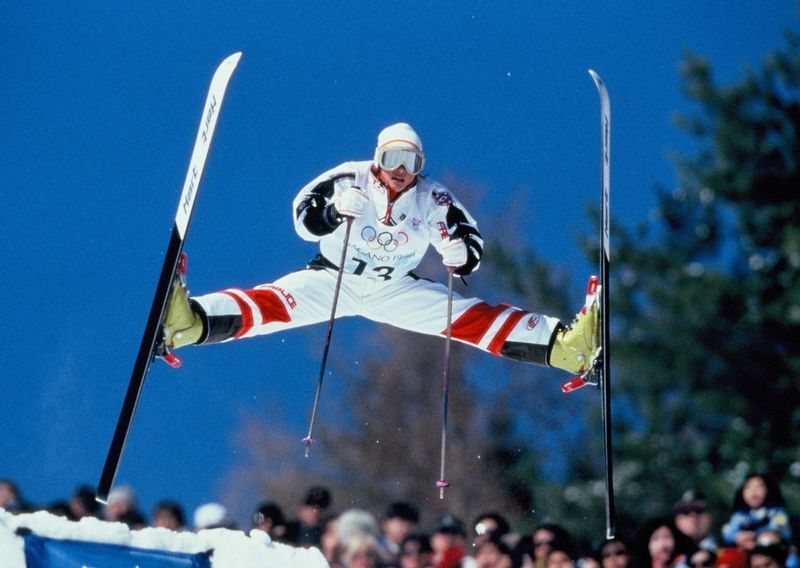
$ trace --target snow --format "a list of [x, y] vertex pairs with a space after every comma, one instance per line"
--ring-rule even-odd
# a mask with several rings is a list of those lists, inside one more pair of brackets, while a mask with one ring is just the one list
[[329, 566], [318, 548], [295, 548], [284, 544], [273, 542], [265, 532], [255, 529], [250, 531], [249, 535], [241, 531], [218, 528], [203, 530], [197, 533], [189, 532], [176, 532], [161, 528], [145, 528], [138, 530], [130, 530], [127, 525], [117, 522], [107, 522], [88, 517], [76, 522], [43, 511], [14, 515], [0, 508], [0, 554], [4, 568], [25, 568], [24, 539], [16, 534], [17, 528], [27, 528], [39, 536], [60, 539], [112, 544], [174, 552], [196, 553], [214, 549], [212, 564], [215, 568], [283, 567], [292, 568], [325, 568]]

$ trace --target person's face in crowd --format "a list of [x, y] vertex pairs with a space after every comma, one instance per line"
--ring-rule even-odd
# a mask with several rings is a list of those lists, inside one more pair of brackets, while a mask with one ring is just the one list
[[696, 543], [700, 541], [711, 532], [712, 518], [705, 505], [698, 503], [696, 504], [688, 504], [679, 508], [676, 513], [675, 518], [675, 523], [677, 528]]
[[491, 518], [483, 518], [478, 520], [475, 527], [475, 537], [473, 543], [473, 547], [478, 547], [490, 538], [492, 532], [496, 531], [498, 527], [497, 522]]
[[298, 511], [298, 517], [302, 524], [306, 526], [317, 526], [321, 521], [325, 513], [325, 509], [315, 505], [307, 505], [303, 504]]
[[742, 496], [744, 501], [750, 508], [754, 509], [762, 506], [767, 496], [767, 486], [765, 480], [758, 475], [747, 480], [743, 488]]
[[546, 565], [547, 568], [572, 568], [573, 564], [572, 560], [565, 552], [558, 550], [552, 552], [547, 556]]
[[537, 561], [539, 560], [543, 561], [546, 560], [547, 556], [551, 549], [551, 546], [554, 540], [555, 536], [553, 533], [545, 529], [537, 529], [533, 535], [533, 546], [534, 556]]
[[400, 564], [401, 568], [427, 568], [432, 565], [433, 553], [431, 552], [420, 552], [420, 542], [409, 541], [404, 543], [400, 555]]
[[85, 506], [81, 499], [76, 496], [72, 496], [69, 501], [69, 507], [70, 511], [75, 517], [79, 519], [90, 515], [90, 512]]
[[383, 532], [387, 539], [392, 542], [398, 544], [402, 542], [404, 538], [410, 534], [415, 530], [416, 526], [414, 522], [398, 517], [393, 517], [385, 520], [383, 524]]
[[364, 547], [354, 551], [350, 557], [350, 561], [348, 564], [348, 568], [374, 568], [377, 564], [377, 555], [374, 549], [368, 547]]
[[584, 556], [579, 558], [577, 564], [581, 568], [602, 568], [601, 564], [598, 560], [591, 556]]
[[675, 544], [674, 536], [667, 526], [659, 527], [651, 534], [648, 545], [648, 550], [654, 563], [667, 563], [671, 559]]
[[511, 559], [508, 555], [503, 553], [496, 545], [495, 543], [487, 541], [482, 544], [476, 551], [474, 557], [475, 561], [479, 568], [510, 568], [512, 564]]
[[13, 489], [10, 484], [4, 482], [0, 482], [0, 507], [6, 508], [12, 504], [16, 501], [17, 497]]
[[124, 500], [119, 500], [108, 504], [106, 507], [106, 517], [111, 520], [115, 520], [119, 518], [124, 514], [130, 509], [130, 503]]
[[782, 568], [780, 563], [771, 557], [767, 555], [755, 553], [751, 555], [750, 562], [750, 568]]
[[152, 526], [157, 527], [166, 528], [175, 531], [179, 530], [182, 528], [175, 517], [172, 512], [165, 508], [159, 508], [154, 512], [152, 520]]
[[630, 563], [630, 557], [628, 553], [626, 545], [622, 542], [615, 541], [607, 543], [601, 548], [602, 568], [626, 568]]

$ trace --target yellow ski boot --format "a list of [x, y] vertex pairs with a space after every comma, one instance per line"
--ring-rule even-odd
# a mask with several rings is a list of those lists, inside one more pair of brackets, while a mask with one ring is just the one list
[[590, 370], [599, 352], [599, 306], [598, 302], [600, 290], [599, 284], [587, 296], [585, 304], [571, 324], [558, 330], [548, 357], [548, 364], [553, 367], [559, 368], [576, 375], [584, 375]]

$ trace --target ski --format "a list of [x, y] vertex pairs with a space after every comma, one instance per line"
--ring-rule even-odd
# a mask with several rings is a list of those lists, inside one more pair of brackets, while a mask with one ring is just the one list
[[242, 54], [238, 51], [224, 59], [217, 68], [211, 81], [178, 205], [168, 246], [141, 343], [102, 473], [96, 489], [96, 500], [106, 504], [117, 473], [126, 441], [151, 362], [159, 356], [172, 366], [180, 365], [179, 360], [169, 352], [156, 352], [167, 300], [177, 274], [183, 270], [182, 266], [184, 261], [182, 251], [198, 192], [201, 179], [224, 96], [230, 79], [237, 66]]
[[600, 280], [602, 284], [600, 296], [600, 359], [598, 368], [604, 440], [606, 515], [606, 537], [611, 540], [615, 534], [615, 516], [612, 457], [611, 400], [610, 303], [609, 297], [610, 287], [609, 275], [610, 259], [610, 135], [611, 131], [610, 112], [610, 100], [605, 84], [595, 71], [588, 70], [599, 93], [601, 112], [601, 217]]
[[600, 295], [598, 299], [600, 310], [600, 340], [599, 353], [590, 369], [583, 375], [571, 379], [562, 384], [562, 392], [569, 393], [590, 383], [600, 388], [601, 394], [601, 414], [603, 427], [604, 445], [606, 538], [611, 540], [615, 534], [615, 507], [614, 503], [612, 447], [610, 323], [611, 313], [609, 296], [610, 232], [610, 100], [605, 84], [595, 71], [589, 70], [598, 92], [600, 100], [601, 164], [601, 222], [600, 231], [599, 278], [593, 275], [589, 280], [587, 298], [596, 295], [600, 287]]

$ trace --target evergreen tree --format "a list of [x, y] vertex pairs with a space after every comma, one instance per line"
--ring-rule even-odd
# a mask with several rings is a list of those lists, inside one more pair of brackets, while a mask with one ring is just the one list
[[[634, 505], [640, 514], [661, 512], [686, 487], [699, 485], [716, 497], [718, 505], [727, 510], [733, 490], [746, 469], [769, 469], [782, 477], [800, 462], [798, 426], [800, 402], [800, 340], [800, 224], [800, 37], [788, 33], [786, 49], [767, 58], [760, 69], [747, 71], [741, 80], [731, 85], [716, 85], [708, 62], [689, 54], [682, 70], [685, 92], [699, 106], [699, 113], [678, 123], [700, 143], [697, 155], [677, 159], [678, 189], [658, 189], [658, 222], [629, 232], [615, 230], [614, 271], [611, 290], [614, 307], [615, 409], [625, 417], [617, 422], [617, 478], [624, 507]], [[725, 478], [727, 472], [737, 472], [739, 477]]]

